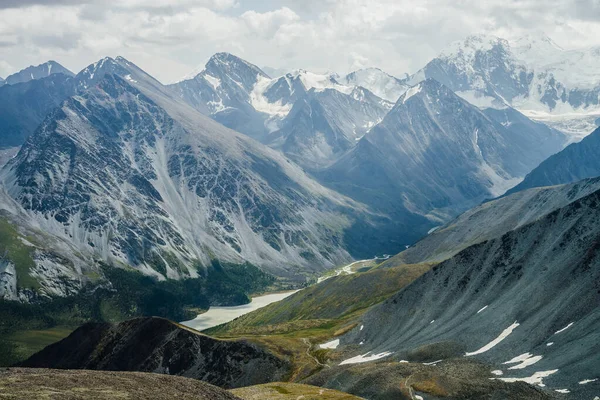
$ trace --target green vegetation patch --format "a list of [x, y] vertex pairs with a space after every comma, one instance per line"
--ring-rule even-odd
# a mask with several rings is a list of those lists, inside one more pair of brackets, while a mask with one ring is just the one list
[[47, 329], [18, 331], [0, 337], [0, 365], [8, 366], [12, 365], [29, 357], [47, 346], [65, 338], [76, 328], [74, 327], [65, 327], [60, 326]]
[[[201, 277], [194, 279], [159, 281], [134, 270], [103, 266], [103, 275], [110, 284], [99, 287], [93, 286], [76, 296], [65, 298], [56, 298], [39, 303], [29, 304], [0, 300], [0, 366], [6, 366], [25, 359], [40, 349], [35, 340], [44, 345], [60, 339], [51, 329], [72, 329], [86, 322], [118, 322], [139, 316], [156, 316], [178, 321], [190, 319], [196, 316], [198, 310], [206, 310], [212, 305], [235, 305], [244, 304], [250, 301], [249, 295], [273, 284], [274, 278], [250, 264], [236, 265], [214, 261], [203, 273]], [[23, 335], [26, 340], [20, 343], [16, 338]]]
[[30, 271], [35, 267], [35, 264], [32, 255], [34, 248], [26, 245], [21, 241], [19, 232], [5, 219], [0, 217], [0, 259], [6, 259], [12, 262], [15, 266], [17, 274], [17, 284], [19, 288], [37, 289], [41, 286], [36, 279], [30, 275]]
[[344, 319], [383, 301], [412, 282], [430, 269], [431, 265], [419, 264], [386, 269], [373, 269], [367, 272], [348, 275], [342, 275], [330, 278], [325, 281], [307, 288], [279, 302], [274, 303], [243, 316], [227, 324], [208, 330], [212, 334], [221, 335], [262, 333], [288, 333], [304, 325], [309, 329], [315, 328], [314, 322], [318, 322], [323, 325], [328, 321]]

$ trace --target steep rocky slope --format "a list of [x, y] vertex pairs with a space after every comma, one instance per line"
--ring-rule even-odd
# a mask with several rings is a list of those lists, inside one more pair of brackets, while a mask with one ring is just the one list
[[[598, 393], [598, 354], [600, 313], [597, 305], [600, 300], [600, 261], [598, 257], [600, 234], [600, 191], [596, 191], [565, 206], [530, 224], [523, 226], [500, 237], [469, 247], [448, 260], [438, 265], [391, 298], [364, 315], [358, 327], [341, 339], [341, 348], [348, 363], [380, 359], [397, 361], [402, 360], [438, 364], [439, 360], [455, 358], [477, 359], [488, 363], [495, 379], [507, 382], [524, 381], [543, 388], [549, 393], [565, 393], [571, 398], [590, 398]], [[328, 380], [329, 387], [344, 388]]]
[[582, 179], [600, 176], [600, 161], [598, 157], [600, 153], [600, 127], [578, 143], [573, 143], [560, 152], [543, 161], [540, 165], [530, 172], [520, 184], [511, 189], [508, 193], [512, 193], [534, 187], [547, 186], [574, 182]]
[[195, 378], [223, 387], [229, 388], [245, 386], [283, 379], [289, 372], [289, 365], [269, 352], [244, 341], [220, 341], [161, 318], [143, 318], [126, 321], [115, 325], [94, 323], [86, 324], [61, 341], [46, 348], [22, 363], [22, 367], [151, 372]]
[[[539, 163], [547, 154], [542, 153], [558, 151], [564, 142], [553, 133], [541, 131], [524, 133], [508, 129], [453, 93], [450, 89], [430, 78], [409, 89], [399, 100], [384, 120], [360, 140], [355, 148], [326, 170], [318, 174], [321, 180], [335, 189], [356, 199], [388, 212], [402, 207], [415, 213], [426, 216], [433, 221], [444, 221], [486, 199], [502, 194]], [[396, 211], [396, 220], [402, 220], [401, 211]], [[539, 151], [543, 142], [547, 151]]]
[[109, 75], [81, 95], [71, 98], [50, 115], [17, 155], [2, 171], [3, 181], [10, 195], [22, 205], [43, 229], [74, 243], [83, 250], [96, 254], [107, 262], [113, 260], [134, 266], [152, 275], [173, 278], [198, 275], [200, 265], [207, 265], [212, 257], [231, 262], [248, 261], [269, 268], [302, 265], [315, 267], [335, 264], [350, 257], [343, 247], [342, 231], [352, 222], [335, 210], [357, 206], [317, 184], [276, 153], [203, 117], [173, 100], [161, 85], [124, 60], [110, 61], [128, 72], [124, 79]]
[[506, 233], [535, 221], [556, 210], [567, 205], [576, 200], [600, 189], [600, 177], [566, 185], [530, 189], [522, 191], [485, 203], [466, 212], [447, 224], [440, 227], [406, 250], [384, 262], [382, 266], [387, 267], [424, 262], [438, 262], [448, 259], [460, 251], [474, 244], [500, 237]]
[[392, 107], [392, 103], [387, 102], [379, 98], [364, 88], [357, 87], [347, 94], [331, 88], [318, 90], [312, 89], [302, 98], [297, 100], [286, 117], [280, 124], [281, 128], [269, 134], [265, 141], [269, 146], [280, 150], [290, 158], [306, 168], [312, 170], [322, 168], [332, 163], [350, 149], [376, 124], [380, 122]]
[[127, 398], [165, 400], [175, 398], [187, 400], [240, 400], [240, 398], [224, 390], [198, 380], [179, 377], [147, 373], [125, 372], [77, 371], [41, 369], [11, 368], [4, 370], [0, 370], [0, 388], [3, 398], [12, 400], [27, 399], [36, 400], [40, 399], [97, 400], [106, 400]]

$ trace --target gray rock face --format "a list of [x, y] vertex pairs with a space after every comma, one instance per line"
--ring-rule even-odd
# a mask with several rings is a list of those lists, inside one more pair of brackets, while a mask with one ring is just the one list
[[511, 130], [489, 118], [478, 109], [457, 96], [448, 88], [431, 78], [413, 87], [404, 94], [382, 122], [361, 139], [356, 147], [321, 175], [322, 180], [348, 195], [367, 202], [364, 198], [374, 192], [389, 198], [380, 205], [384, 209], [400, 199], [405, 209], [438, 221], [445, 219], [469, 208], [486, 198], [490, 198], [502, 193], [527, 173], [546, 156], [542, 143], [547, 143], [552, 152], [559, 150], [564, 140], [554, 132], [538, 131], [527, 137], [521, 131]]
[[10, 85], [27, 82], [33, 80], [45, 78], [54, 74], [62, 74], [68, 77], [74, 77], [73, 73], [58, 63], [52, 60], [37, 66], [30, 66], [14, 74], [9, 76], [4, 80], [4, 84]]
[[171, 86], [181, 97], [185, 101], [203, 114], [210, 116], [224, 125], [230, 128], [254, 137], [261, 137], [264, 133], [264, 122], [267, 116], [261, 114], [252, 107], [250, 95], [260, 78], [271, 79], [257, 67], [237, 57], [227, 53], [217, 53], [207, 63], [205, 69], [191, 79], [185, 80]]
[[332, 163], [355, 145], [376, 123], [380, 122], [391, 108], [392, 104], [377, 97], [364, 88], [357, 87], [348, 95], [334, 89], [310, 90], [305, 97], [296, 101], [288, 116], [281, 123], [281, 129], [270, 134], [266, 142], [270, 146], [280, 150], [293, 160], [308, 169], [318, 169]]
[[121, 60], [116, 60], [120, 67], [128, 69], [125, 79], [109, 74], [87, 91], [66, 101], [50, 115], [3, 171], [3, 180], [10, 193], [44, 229], [109, 262], [130, 264], [145, 273], [164, 278], [195, 277], [214, 257], [231, 262], [251, 262], [277, 274], [294, 275], [310, 269], [332, 266], [349, 258], [343, 239], [343, 231], [352, 222], [340, 214], [341, 207], [353, 207], [350, 202], [320, 186], [276, 153], [203, 117], [169, 97], [171, 93]]
[[539, 166], [529, 173], [521, 183], [507, 193], [513, 193], [533, 187], [538, 187], [569, 183], [577, 181], [582, 179], [600, 176], [600, 160], [598, 156], [600, 153], [600, 127], [580, 142], [569, 145], [565, 149], [543, 161]]
[[92, 323], [82, 326], [65, 339], [46, 348], [22, 363], [23, 367], [66, 369], [79, 369], [113, 371], [128, 371], [149, 372], [195, 378], [225, 388], [234, 388], [282, 380], [289, 373], [290, 365], [269, 352], [245, 341], [219, 341], [161, 318], [146, 318], [127, 321], [115, 325]]
[[501, 236], [470, 247], [437, 266], [391, 298], [367, 313], [361, 323], [364, 328], [354, 330], [341, 341], [345, 346], [362, 344], [355, 352], [375, 354], [390, 352], [385, 359], [428, 362], [451, 357], [471, 357], [493, 364], [493, 369], [501, 371], [495, 377], [509, 382], [521, 379], [536, 385], [544, 384], [546, 390], [568, 389], [572, 398], [590, 398], [599, 391], [599, 381], [584, 382], [595, 379], [599, 366], [599, 305], [600, 260], [598, 256], [598, 239], [600, 235], [600, 191], [595, 191], [531, 223]]
[[567, 142], [567, 136], [558, 130], [554, 129], [543, 123], [534, 121], [530, 119], [515, 109], [510, 107], [496, 108], [489, 107], [481, 111], [491, 120], [502, 125], [506, 130], [510, 132], [511, 145], [515, 147], [520, 147], [526, 150], [529, 155], [529, 158], [535, 162], [545, 159], [563, 149]]

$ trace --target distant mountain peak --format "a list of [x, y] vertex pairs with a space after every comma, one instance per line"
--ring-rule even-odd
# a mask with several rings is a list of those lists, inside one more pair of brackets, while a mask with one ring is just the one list
[[32, 65], [18, 72], [7, 77], [5, 81], [6, 84], [12, 84], [23, 83], [32, 80], [42, 79], [56, 73], [61, 73], [67, 76], [74, 76], [73, 73], [54, 60], [50, 60], [46, 62], [35, 66]]
[[482, 34], [477, 35], [472, 35], [463, 40], [453, 42], [439, 53], [441, 58], [463, 58], [467, 60], [472, 60], [478, 52], [483, 52], [488, 51], [497, 46], [509, 47], [509, 42], [506, 40], [492, 35]]
[[515, 47], [524, 47], [545, 46], [556, 51], [561, 51], [565, 50], [561, 47], [548, 36], [542, 32], [536, 32], [519, 37], [511, 41], [511, 45]]
[[230, 53], [220, 52], [212, 56], [207, 63], [205, 70], [209, 71], [215, 68], [229, 72], [244, 69], [252, 70], [250, 71], [258, 76], [269, 78], [259, 67], [241, 58]]
[[395, 103], [402, 93], [406, 91], [408, 87], [404, 82], [380, 69], [373, 67], [358, 70], [350, 73], [343, 78], [342, 82], [346, 84], [364, 87], [377, 96], [388, 101]]
[[199, 66], [179, 80], [179, 82], [200, 78], [208, 74], [213, 75], [219, 75], [218, 71], [222, 71], [226, 73], [236, 70], [245, 69], [252, 71], [252, 73], [263, 77], [270, 78], [261, 68], [237, 56], [227, 52], [219, 52], [211, 56], [207, 63]]
[[339, 75], [332, 73], [321, 74], [308, 71], [304, 69], [296, 69], [287, 75], [291, 80], [299, 79], [307, 91], [313, 89], [318, 92], [328, 89], [334, 89], [346, 94], [352, 93], [353, 87], [351, 86], [347, 86], [339, 81]]
[[426, 78], [425, 80], [421, 81], [408, 89], [400, 98], [397, 105], [404, 104], [411, 99], [415, 97], [421, 97], [424, 95], [428, 95], [436, 97], [440, 96], [445, 97], [449, 95], [453, 97], [458, 97], [448, 88], [438, 81], [432, 78]]
[[79, 89], [85, 89], [99, 82], [102, 78], [108, 74], [113, 74], [121, 77], [132, 83], [136, 83], [140, 79], [150, 78], [148, 79], [155, 80], [134, 64], [121, 56], [113, 57], [105, 57], [89, 65], [76, 75], [76, 84]]

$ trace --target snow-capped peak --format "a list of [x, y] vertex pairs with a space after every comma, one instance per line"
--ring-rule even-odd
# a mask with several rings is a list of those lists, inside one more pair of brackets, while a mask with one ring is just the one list
[[398, 79], [390, 75], [378, 68], [367, 68], [352, 72], [343, 78], [342, 82], [349, 85], [357, 86], [361, 86], [367, 89], [379, 97], [392, 102], [396, 102], [401, 95], [407, 90], [408, 86]]
[[536, 33], [522, 36], [515, 39], [511, 40], [511, 46], [515, 49], [519, 48], [526, 49], [530, 49], [535, 47], [540, 48], [545, 48], [549, 50], [556, 51], [564, 51], [564, 49], [557, 44], [549, 37], [543, 33]]
[[290, 73], [289, 75], [291, 79], [300, 79], [306, 90], [314, 89], [320, 91], [327, 89], [334, 89], [346, 94], [350, 94], [354, 87], [340, 84], [337, 80], [338, 75], [333, 73], [323, 74], [319, 74], [307, 71], [303, 69], [299, 69]]
[[270, 77], [258, 67], [230, 53], [224, 52], [219, 52], [212, 56], [205, 65], [201, 65], [197, 67], [188, 74], [183, 77], [179, 82], [193, 79], [206, 74], [212, 72], [212, 75], [221, 75], [217, 72], [222, 72], [226, 74], [239, 74], [240, 70], [245, 70], [250, 71], [254, 75], [268, 78]]
[[491, 35], [480, 34], [482, 35], [472, 35], [461, 41], [456, 41], [452, 43], [440, 53], [440, 58], [454, 58], [459, 57], [466, 60], [472, 60], [477, 52], [483, 52], [491, 50], [494, 47], [499, 45], [507, 48], [509, 45], [508, 41], [504, 39]]
[[132, 63], [125, 59], [124, 57], [119, 56], [115, 58], [109, 57], [105, 57], [91, 64], [78, 73], [75, 78], [78, 86], [84, 89], [89, 87], [95, 84], [107, 74], [115, 74], [131, 82], [137, 83], [139, 77], [143, 76], [145, 73]]

